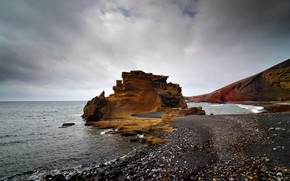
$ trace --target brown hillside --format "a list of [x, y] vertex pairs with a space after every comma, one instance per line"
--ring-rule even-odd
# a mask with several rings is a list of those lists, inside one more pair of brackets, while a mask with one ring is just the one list
[[252, 76], [236, 82], [215, 91], [211, 93], [198, 96], [194, 96], [186, 98], [190, 101], [195, 102], [210, 102], [219, 103], [241, 101], [285, 101], [290, 100], [290, 59], [285, 61], [258, 74]]

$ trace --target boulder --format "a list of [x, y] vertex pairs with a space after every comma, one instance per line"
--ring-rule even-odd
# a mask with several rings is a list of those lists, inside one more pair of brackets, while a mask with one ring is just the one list
[[276, 112], [290, 112], [290, 105], [288, 104], [283, 105], [285, 104], [271, 104], [269, 105], [265, 105], [264, 107], [267, 111], [268, 112], [273, 112], [271, 113]]
[[168, 76], [160, 75], [155, 75], [151, 73], [146, 73], [142, 71], [132, 71], [130, 72], [122, 72], [122, 80], [117, 80], [115, 86], [113, 86], [114, 93], [106, 98], [103, 92], [101, 95], [94, 98], [90, 101], [89, 100], [87, 104], [84, 108], [84, 114], [81, 116], [88, 121], [97, 121], [101, 119], [120, 118], [124, 118], [129, 116], [133, 114], [142, 114], [150, 112], [156, 112], [165, 110], [167, 108], [187, 108], [187, 105], [183, 96], [181, 87], [177, 84], [167, 83]]
[[61, 127], [58, 128], [64, 128], [68, 127], [73, 126], [76, 124], [74, 123], [63, 123]]
[[93, 98], [92, 100], [88, 101], [83, 110], [84, 114], [83, 112], [82, 118], [83, 118], [87, 121], [97, 121], [101, 119], [106, 113], [107, 110], [108, 100], [105, 96], [104, 90], [100, 95]]
[[184, 112], [184, 116], [191, 115], [205, 115], [206, 114], [204, 110], [203, 111], [202, 107], [190, 107], [192, 108], [185, 109]]
[[45, 176], [45, 180], [48, 181], [67, 181], [65, 177], [63, 176], [65, 175], [59, 174], [57, 175], [53, 175], [55, 176], [49, 175]]

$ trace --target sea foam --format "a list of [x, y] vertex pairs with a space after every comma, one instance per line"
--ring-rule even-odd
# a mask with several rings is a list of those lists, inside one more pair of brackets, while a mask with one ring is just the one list
[[253, 113], [260, 113], [265, 111], [264, 107], [260, 106], [249, 105], [237, 104], [239, 107], [244, 109], [248, 110]]
[[107, 129], [103, 131], [99, 134], [101, 135], [105, 135], [105, 134], [113, 131], [113, 129]]

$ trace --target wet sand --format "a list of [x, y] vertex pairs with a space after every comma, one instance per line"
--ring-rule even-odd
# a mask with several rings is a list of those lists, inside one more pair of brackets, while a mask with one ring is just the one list
[[160, 135], [161, 137], [172, 140], [172, 142], [154, 146], [147, 147], [141, 150], [134, 151], [126, 157], [115, 160], [109, 163], [100, 165], [73, 176], [68, 180], [290, 180], [290, 170], [288, 169], [290, 165], [290, 113], [267, 113], [263, 114], [235, 115], [227, 115], [199, 116], [195, 115], [177, 118], [171, 125], [178, 129], [173, 132]]

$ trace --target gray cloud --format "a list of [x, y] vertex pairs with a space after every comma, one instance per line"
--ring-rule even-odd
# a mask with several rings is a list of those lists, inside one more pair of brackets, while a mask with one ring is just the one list
[[40, 0], [18, 1], [8, 1], [0, 0], [0, 100], [48, 100], [89, 99], [105, 89], [109, 94], [116, 79], [121, 79], [121, 72], [138, 69], [159, 74], [165, 74], [170, 76], [169, 81], [180, 83], [185, 95], [194, 95], [208, 92], [232, 82], [258, 72], [288, 58], [290, 44], [289, 1], [283, 0], [278, 2], [261, 0], [252, 1], [248, 0], [231, 1], [227, 0], [207, 1], [180, 0], [142, 1], [125, 0], [121, 1], [106, 0], [102, 1], [81, 0], [46, 1]]
[[290, 17], [289, 9], [290, 7], [289, 1], [279, 1], [279, 3], [272, 1], [247, 1], [231, 1], [221, 0], [219, 1], [199, 1], [198, 11], [194, 22], [195, 26], [194, 31], [195, 38], [193, 38], [191, 47], [189, 49], [189, 65], [194, 61], [199, 62], [205, 61], [206, 64], [199, 65], [203, 67], [204, 72], [198, 71], [199, 77], [203, 77], [214, 86], [210, 87], [216, 89], [218, 85], [224, 85], [245, 77], [259, 72], [279, 62], [289, 58], [289, 54], [286, 50], [290, 47], [289, 40], [289, 23], [286, 23]]

